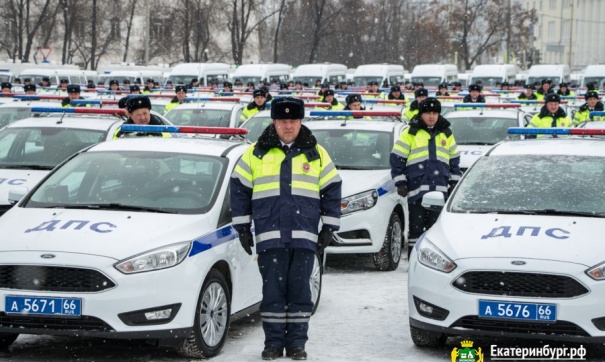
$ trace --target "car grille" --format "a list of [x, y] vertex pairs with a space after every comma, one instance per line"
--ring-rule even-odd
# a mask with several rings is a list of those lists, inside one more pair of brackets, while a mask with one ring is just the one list
[[471, 293], [494, 295], [529, 297], [560, 298], [570, 298], [579, 296], [588, 293], [588, 289], [586, 288], [576, 280], [567, 276], [530, 273], [473, 271], [465, 273], [456, 279], [452, 284], [456, 289]]
[[96, 292], [112, 288], [116, 285], [111, 280], [101, 273], [96, 270], [65, 267], [45, 266], [17, 265], [0, 265], [0, 288], [11, 289], [41, 291], [68, 292]]
[[109, 332], [114, 332], [115, 330], [105, 322], [97, 318], [89, 316], [83, 316], [78, 318], [39, 317], [8, 315], [4, 312], [0, 312], [0, 327], [8, 327], [16, 329], [38, 329], [55, 330], [70, 331]]
[[589, 336], [589, 334], [580, 327], [573, 323], [565, 321], [558, 321], [550, 323], [542, 322], [529, 322], [505, 321], [490, 319], [483, 319], [476, 316], [467, 316], [459, 319], [450, 327], [454, 328], [457, 327], [462, 328], [483, 331], [503, 332], [525, 334], [567, 335], [572, 336]]

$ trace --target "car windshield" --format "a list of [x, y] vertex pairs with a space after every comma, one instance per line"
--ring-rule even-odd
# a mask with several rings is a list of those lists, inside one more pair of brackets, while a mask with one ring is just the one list
[[391, 150], [393, 146], [392, 133], [367, 130], [335, 129], [314, 129], [312, 131], [319, 144], [325, 148], [338, 169], [386, 169], [390, 168], [389, 159]]
[[412, 83], [423, 83], [425, 87], [430, 86], [437, 86], [441, 83], [442, 79], [441, 77], [437, 76], [415, 76], [411, 78]]
[[605, 216], [605, 157], [551, 155], [508, 155], [483, 157], [467, 172], [452, 201], [450, 211], [454, 212], [477, 213], [498, 212], [507, 213], [537, 213], [536, 210], [543, 212], [581, 214]]
[[185, 126], [201, 126], [224, 127], [230, 127], [231, 110], [222, 110], [201, 108], [191, 109], [181, 109], [175, 108], [167, 113], [165, 117], [171, 121], [174, 125]]
[[32, 116], [31, 108], [25, 107], [0, 107], [0, 128], [18, 120], [27, 118]]
[[76, 208], [130, 210], [137, 210], [187, 214], [196, 214], [208, 212], [215, 201], [224, 177], [227, 161], [219, 157], [201, 155], [161, 152], [123, 151], [119, 152], [96, 152], [84, 153], [71, 160], [55, 172], [37, 188], [25, 206], [37, 208]]
[[591, 77], [585, 77], [583, 81], [584, 86], [589, 83], [595, 82], [598, 84], [598, 88], [605, 86], [605, 77], [603, 76], [593, 76]]
[[382, 76], [357, 76], [353, 78], [356, 87], [357, 86], [368, 86], [370, 82], [376, 82], [380, 85], [382, 85]]
[[261, 78], [260, 76], [234, 76], [235, 79], [237, 79], [244, 85], [248, 84], [250, 82], [257, 86], [259, 85]]
[[532, 77], [528, 77], [526, 84], [533, 84], [536, 82], [540, 82], [545, 79], [547, 79], [551, 80], [553, 85], [557, 85], [561, 82], [561, 78], [560, 77], [552, 76], [530, 76]]
[[492, 87], [496, 86], [496, 83], [498, 83], [502, 82], [502, 76], [486, 76], [484, 77], [478, 76], [474, 77], [472, 77], [473, 84], [474, 83], [480, 82], [484, 87], [487, 86]]
[[451, 124], [451, 128], [457, 144], [462, 145], [492, 145], [508, 138], [508, 127], [518, 127], [518, 122], [516, 118], [502, 118], [480, 117], [452, 117], [448, 118]]
[[256, 142], [261, 135], [265, 128], [271, 124], [272, 120], [269, 116], [264, 117], [253, 117], [246, 121], [241, 127], [248, 129], [248, 134], [246, 135], [246, 139], [251, 142]]
[[7, 128], [0, 132], [0, 168], [16, 168], [29, 169], [34, 168], [51, 169], [73, 154], [89, 146], [105, 140], [107, 133], [100, 130], [94, 130], [51, 127], [47, 128]]
[[297, 76], [293, 78], [293, 81], [296, 82], [300, 81], [302, 84], [307, 83], [309, 88], [315, 86], [316, 81], [318, 80], [322, 81], [322, 76], [318, 75], [316, 76]]

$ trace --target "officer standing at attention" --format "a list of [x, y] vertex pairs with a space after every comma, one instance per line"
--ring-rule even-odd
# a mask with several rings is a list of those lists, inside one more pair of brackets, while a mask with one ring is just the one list
[[[540, 112], [534, 115], [527, 126], [528, 127], [544, 128], [555, 127], [571, 127], [571, 120], [560, 106], [560, 96], [553, 93], [547, 93], [544, 100], [546, 104], [542, 107]], [[538, 139], [539, 138], [545, 135], [537, 135]]]
[[42, 80], [39, 86], [44, 87], [49, 87], [51, 86], [50, 82], [50, 78], [48, 77], [42, 77]]
[[428, 97], [428, 90], [423, 88], [419, 88], [414, 91], [415, 99], [405, 111], [404, 113], [404, 117], [409, 121], [411, 121], [416, 114], [418, 114], [419, 110], [419, 105], [424, 99]]
[[260, 111], [265, 110], [266, 106], [267, 98], [266, 99], [267, 93], [262, 89], [257, 89], [253, 91], [253, 101], [251, 102], [244, 108], [240, 117], [241, 121], [245, 121]]
[[175, 88], [176, 96], [173, 98], [171, 100], [166, 106], [164, 110], [164, 114], [165, 114], [172, 109], [180, 104], [184, 103], [187, 95], [187, 90], [186, 86], [182, 85], [177, 85]]
[[[137, 125], [163, 125], [162, 121], [152, 114], [151, 113], [151, 103], [148, 96], [141, 95], [137, 96], [125, 97], [120, 100], [118, 105], [120, 108], [125, 105], [126, 110], [126, 114], [129, 118], [122, 124]], [[168, 133], [163, 133], [159, 134], [155, 133], [127, 132], [122, 132], [121, 127], [116, 130], [112, 139], [116, 139], [126, 135], [147, 136], [169, 138], [172, 136]]]
[[[81, 90], [79, 85], [68, 85], [66, 91], [67, 89], [67, 92], [68, 96], [63, 98], [61, 105], [62, 108], [67, 108], [71, 107], [70, 102], [73, 100], [78, 100], [85, 99], [80, 96]], [[78, 105], [79, 106], [81, 107], [85, 105]]]
[[62, 79], [61, 78], [60, 83], [59, 91], [67, 91], [67, 88], [69, 83], [68, 79]]
[[36, 85], [32, 84], [26, 84], [28, 85], [24, 85], [24, 91], [26, 95], [35, 95], [36, 93]]
[[464, 97], [463, 102], [464, 103], [485, 103], [486, 101], [484, 97], [480, 94], [482, 87], [477, 84], [473, 84], [469, 86], [469, 94]]
[[190, 83], [189, 82], [186, 86], [187, 89], [194, 89], [198, 88], [199, 84], [199, 82], [198, 78], [193, 78]]
[[129, 89], [131, 95], [132, 94], [141, 94], [140, 87], [138, 85], [134, 84], [132, 85], [131, 85]]
[[529, 84], [528, 84], [524, 86], [525, 91], [519, 95], [516, 99], [519, 100], [536, 100], [538, 99], [533, 90], [534, 90], [533, 86]]
[[[584, 95], [586, 103], [579, 107], [578, 111], [575, 113], [573, 121], [575, 127], [576, 126], [587, 121], [591, 121], [590, 112], [595, 111], [604, 111], [604, 105], [599, 99], [599, 95], [598, 91], [593, 90], [589, 90]], [[598, 116], [591, 120], [596, 121], [604, 121], [605, 117], [601, 116]]]
[[[308, 323], [314, 306], [310, 286], [310, 280], [316, 253], [321, 253], [332, 241], [332, 233], [338, 230], [340, 225], [341, 179], [330, 157], [324, 148], [319, 145], [309, 129], [301, 123], [304, 116], [304, 104], [302, 100], [291, 97], [274, 99], [271, 109], [272, 124], [267, 127], [257, 141], [245, 151], [235, 168], [231, 177], [231, 205], [234, 229], [238, 232], [241, 245], [248, 254], [252, 255], [253, 239], [250, 225], [254, 221], [259, 268], [263, 282], [263, 298], [260, 305], [260, 312], [265, 336], [264, 349], [261, 355], [263, 360], [273, 360], [282, 356], [285, 347], [287, 356], [295, 360], [307, 360], [306, 348]], [[318, 233], [320, 219], [322, 223], [321, 231]]]
[[314, 107], [317, 109], [340, 110], [344, 109], [344, 105], [341, 104], [335, 97], [334, 91], [330, 89], [324, 91], [323, 96], [324, 96], [323, 103], [329, 103], [331, 107]]
[[441, 107], [439, 100], [431, 97], [423, 100], [418, 107], [419, 111], [418, 115], [410, 122], [410, 126], [403, 131], [393, 147], [390, 157], [391, 169], [391, 174], [399, 195], [407, 198], [409, 214], [409, 240], [415, 240], [433, 225], [438, 218], [439, 212], [424, 209], [421, 204], [422, 196], [429, 191], [441, 191], [446, 199], [461, 177], [461, 171], [459, 167], [460, 154], [450, 127], [450, 122], [440, 115]]
[[2, 94], [11, 94], [12, 92], [12, 84], [9, 82], [2, 82], [0, 85]]
[[448, 92], [448, 88], [446, 83], [442, 83], [438, 85], [438, 91], [436, 92], [436, 96], [450, 96], [450, 94]]

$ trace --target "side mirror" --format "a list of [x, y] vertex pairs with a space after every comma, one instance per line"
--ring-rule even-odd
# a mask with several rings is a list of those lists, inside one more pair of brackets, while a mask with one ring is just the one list
[[426, 209], [432, 211], [441, 211], [445, 204], [445, 199], [443, 193], [439, 191], [432, 191], [425, 194], [422, 199], [421, 205]]
[[8, 201], [10, 205], [14, 205], [18, 203], [29, 191], [29, 188], [25, 186], [19, 186], [9, 190], [8, 195]]

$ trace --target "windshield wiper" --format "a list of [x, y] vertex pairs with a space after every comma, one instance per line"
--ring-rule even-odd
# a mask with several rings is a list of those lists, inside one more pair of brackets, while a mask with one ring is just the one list
[[0, 168], [5, 169], [19, 169], [40, 170], [51, 170], [56, 166], [38, 165], [9, 165], [1, 166], [0, 164]]
[[542, 215], [574, 216], [605, 217], [605, 215], [593, 212], [587, 212], [566, 210], [544, 209], [523, 209], [521, 210], [469, 210], [469, 212], [474, 213], [481, 213], [488, 214], [486, 213], [501, 214], [509, 214]]
[[116, 210], [137, 211], [174, 214], [178, 212], [171, 211], [155, 208], [139, 206], [120, 204], [122, 203], [109, 203], [107, 204], [77, 204], [55, 205], [50, 208], [80, 209], [107, 210]]
[[363, 167], [345, 166], [336, 166], [335, 165], [336, 169], [349, 170], [369, 170], [372, 168]]
[[480, 142], [456, 142], [457, 145], [493, 145], [496, 143]]

